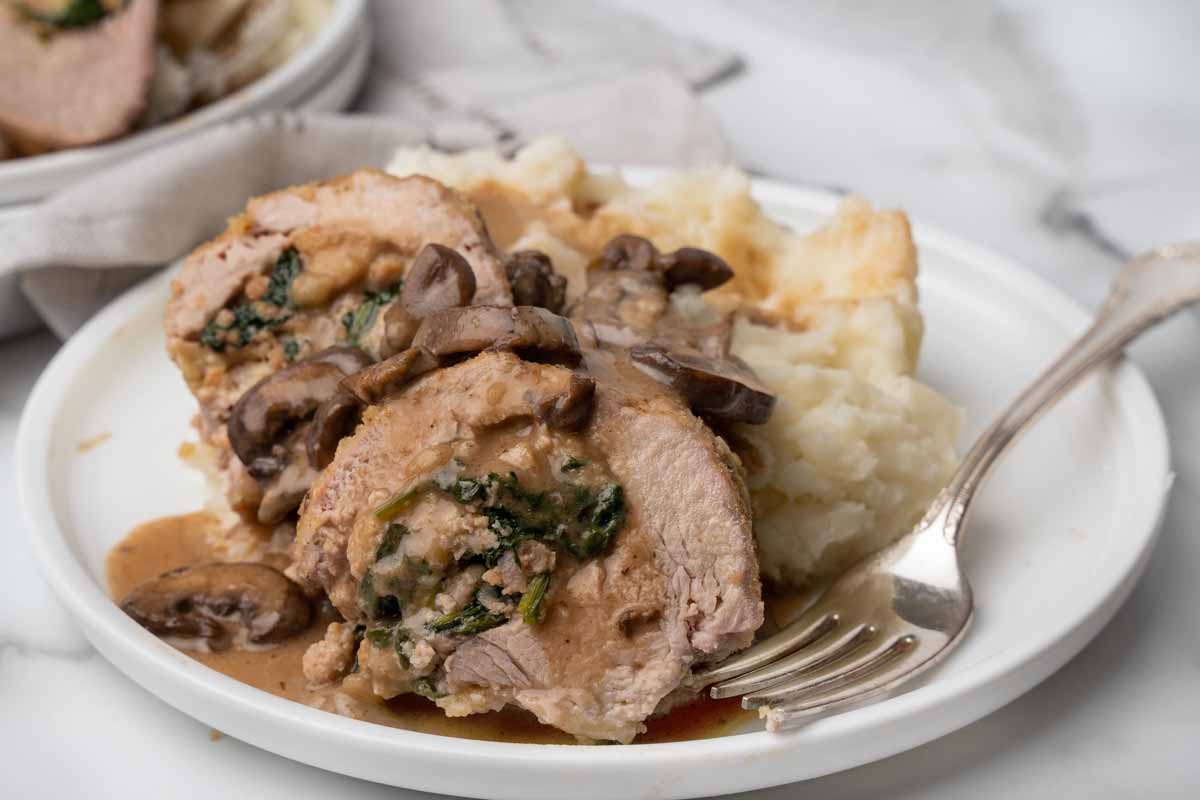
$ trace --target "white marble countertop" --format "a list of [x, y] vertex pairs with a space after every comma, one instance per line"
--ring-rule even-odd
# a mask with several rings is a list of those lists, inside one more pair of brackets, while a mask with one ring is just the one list
[[[1192, 37], [1200, 25], [1200, 6], [1161, 2], [1101, 8], [1093, 4], [985, 3], [789, 3], [782, 0], [615, 2], [699, 38], [724, 41], [745, 55], [743, 72], [705, 92], [705, 102], [724, 124], [738, 161], [758, 173], [818, 185], [850, 188], [1015, 257], [1083, 302], [1094, 305], [1123, 256], [1159, 242], [1200, 234], [1200, 100], [1194, 81], [1200, 62]], [[1002, 710], [952, 735], [891, 759], [815, 781], [754, 794], [761, 800], [805, 795], [824, 798], [1186, 797], [1200, 796], [1200, 580], [1200, 315], [1179, 318], [1132, 350], [1157, 391], [1171, 432], [1177, 476], [1161, 539], [1145, 576], [1122, 611], [1091, 645], [1050, 680]], [[252, 796], [266, 798], [422, 796], [337, 776], [282, 759], [227, 737], [210, 742], [210, 730], [145, 693], [96, 654], [46, 587], [29, 555], [17, 511], [11, 457], [0, 458], [0, 519], [7, 545], [0, 575], [0, 797]], [[33, 382], [58, 345], [48, 333], [0, 344], [0, 452], [11, 453], [18, 415]]]

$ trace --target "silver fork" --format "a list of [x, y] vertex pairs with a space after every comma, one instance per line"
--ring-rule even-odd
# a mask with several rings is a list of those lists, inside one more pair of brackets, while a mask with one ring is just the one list
[[1181, 308], [1200, 300], [1200, 247], [1199, 243], [1161, 247], [1138, 257], [1122, 269], [1092, 326], [981, 435], [949, 482], [911, 533], [863, 560], [837, 579], [806, 612], [775, 634], [725, 662], [696, 673], [693, 680], [698, 688], [709, 686], [714, 699], [741, 695], [744, 708], [758, 709], [769, 730], [784, 730], [887, 694], [938, 664], [960, 643], [972, 620], [974, 605], [971, 587], [959, 564], [958, 547], [973, 498], [987, 473], [1008, 446], [1086, 375], [1123, 350], [1132, 339]]

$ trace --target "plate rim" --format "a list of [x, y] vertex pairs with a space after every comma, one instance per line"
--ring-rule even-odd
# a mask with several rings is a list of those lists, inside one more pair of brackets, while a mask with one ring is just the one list
[[79, 180], [84, 172], [102, 168], [174, 142], [214, 125], [237, 118], [248, 109], [266, 109], [274, 97], [285, 95], [293, 102], [315, 92], [317, 83], [333, 74], [333, 67], [342, 65], [344, 52], [358, 42], [358, 32], [365, 21], [366, 9], [365, 0], [334, 0], [329, 19], [312, 40], [283, 64], [234, 92], [187, 114], [110, 141], [0, 162], [0, 183], [16, 187], [11, 193], [0, 193], [0, 205], [36, 202], [64, 185], [62, 175], [70, 183]]
[[[469, 740], [366, 725], [258, 691], [202, 666], [150, 635], [122, 614], [74, 555], [57, 523], [51, 488], [49, 454], [53, 421], [76, 369], [171, 278], [168, 268], [136, 286], [104, 308], [60, 349], [38, 380], [23, 409], [16, 440], [17, 492], [31, 549], [45, 577], [97, 649], [144, 688], [191, 716], [209, 722], [219, 711], [199, 705], [201, 698], [226, 704], [225, 714], [253, 716], [223, 730], [273, 752], [341, 773], [392, 784], [401, 762], [395, 759], [388, 770], [355, 769], [322, 756], [352, 742], [365, 752], [453, 770], [450, 779], [404, 774], [402, 785], [417, 789], [512, 796], [491, 775], [517, 767], [542, 778], [565, 769], [621, 768], [638, 771], [635, 785], [657, 785], [652, 796], [677, 797], [760, 788], [831, 773], [898, 753], [953, 732], [1017, 698], [1070, 659], [1108, 622], [1134, 585], [1155, 545], [1169, 489], [1170, 461], [1166, 425], [1153, 390], [1138, 367], [1125, 359], [1111, 367], [1115, 412], [1136, 434], [1134, 451], [1162, 485], [1156, 498], [1138, 497], [1130, 504], [1137, 527], [1137, 549], [1095, 601], [1044, 635], [945, 679], [818, 723], [829, 740], [891, 727], [917, 714], [919, 732], [899, 732], [890, 742], [855, 742], [854, 753], [819, 764], [759, 764], [759, 770], [731, 770], [713, 778], [713, 766], [733, 766], [785, 753], [802, 733], [778, 735], [761, 732], [683, 742], [622, 746], [551, 746]], [[912, 226], [919, 251], [933, 249], [1011, 288], [1026, 301], [1036, 301], [1052, 319], [1081, 330], [1091, 316], [1069, 296], [1016, 261], [915, 219]], [[843, 199], [841, 195], [778, 181], [753, 179], [753, 194], [760, 203], [790, 206], [807, 213], [828, 216]], [[308, 737], [298, 743], [275, 742], [249, 731], [265, 718]], [[665, 170], [625, 167], [620, 172], [637, 184], [662, 174]], [[684, 780], [680, 770], [709, 775], [703, 780]], [[673, 773], [682, 780], [668, 784], [654, 776]], [[944, 712], [961, 700], [949, 724]]]

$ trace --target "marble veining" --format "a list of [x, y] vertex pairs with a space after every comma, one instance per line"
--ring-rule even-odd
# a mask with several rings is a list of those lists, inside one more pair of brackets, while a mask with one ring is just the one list
[[1102, 230], [1092, 215], [1076, 205], [1069, 190], [1061, 190], [1051, 195], [1040, 216], [1040, 222], [1053, 231], [1078, 236], [1091, 245], [1099, 252], [1121, 262], [1128, 260], [1133, 255], [1109, 234]]
[[87, 660], [97, 655], [95, 649], [89, 646], [78, 648], [62, 648], [39, 645], [17, 637], [6, 637], [0, 636], [0, 664], [6, 659], [13, 657], [29, 659], [40, 659], [44, 658], [72, 662], [78, 662]]

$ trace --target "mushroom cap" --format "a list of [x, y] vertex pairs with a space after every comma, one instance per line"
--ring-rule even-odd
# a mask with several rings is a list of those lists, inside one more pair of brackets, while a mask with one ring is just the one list
[[403, 302], [394, 302], [388, 306], [383, 318], [384, 330], [383, 340], [380, 349], [381, 356], [385, 359], [403, 351], [410, 347], [421, 324], [421, 319], [413, 314], [404, 306]]
[[320, 467], [319, 461], [355, 421], [350, 405], [344, 400], [341, 406], [328, 408], [320, 415], [323, 405], [335, 399], [341, 391], [340, 384], [345, 377], [369, 365], [372, 359], [356, 347], [331, 347], [264, 378], [244, 393], [233, 407], [226, 426], [230, 447], [264, 489], [256, 511], [259, 521], [266, 524], [276, 522], [298, 506]]
[[534, 360], [571, 365], [577, 364], [581, 357], [578, 341], [570, 321], [543, 308], [532, 306], [470, 306], [441, 311], [426, 318], [416, 336], [414, 346], [425, 349], [440, 359], [452, 356], [494, 350], [511, 351]]
[[720, 257], [709, 251], [693, 247], [683, 247], [667, 254], [659, 255], [654, 263], [664, 276], [668, 289], [673, 289], [686, 284], [698, 285], [703, 291], [715, 289], [735, 277], [732, 268]]
[[122, 611], [155, 635], [204, 640], [213, 648], [226, 647], [233, 637], [230, 627], [240, 629], [247, 642], [255, 644], [278, 642], [307, 628], [312, 618], [311, 605], [299, 586], [277, 570], [264, 564], [245, 562], [219, 562], [177, 568], [143, 583], [129, 593], [121, 602]]
[[419, 347], [412, 347], [406, 350], [368, 367], [345, 378], [342, 382], [342, 389], [363, 404], [376, 404], [386, 395], [413, 379], [438, 367], [439, 361], [432, 353]]
[[248, 466], [271, 455], [279, 437], [292, 424], [307, 418], [324, 402], [336, 394], [343, 377], [369, 365], [371, 360], [364, 351], [351, 347], [331, 347], [307, 359], [301, 360], [261, 380], [244, 393], [233, 407], [227, 426], [230, 445], [240, 460]]
[[657, 250], [648, 239], [631, 234], [620, 234], [609, 240], [603, 248], [599, 257], [597, 266], [604, 269], [615, 270], [628, 269], [638, 271], [647, 271], [652, 269]]
[[309, 464], [316, 470], [324, 468], [333, 458], [338, 442], [352, 431], [360, 418], [362, 406], [359, 398], [342, 388], [319, 406], [308, 429], [306, 440], [306, 451]]
[[716, 288], [734, 277], [734, 272], [727, 262], [712, 252], [694, 247], [682, 247], [670, 253], [662, 254], [648, 239], [630, 234], [621, 234], [611, 239], [602, 250], [596, 264], [598, 268], [608, 270], [625, 270], [653, 272], [661, 277], [668, 292], [684, 284], [697, 284], [704, 291]]
[[695, 352], [687, 352], [651, 344], [636, 346], [630, 349], [630, 360], [644, 372], [680, 392], [697, 415], [711, 419], [761, 424], [768, 422], [777, 399], [761, 386], [747, 367], [732, 356], [717, 359]]
[[421, 318], [441, 310], [467, 305], [476, 292], [476, 282], [474, 274], [467, 260], [454, 249], [430, 242], [421, 250], [406, 276], [401, 295], [401, 302], [410, 315]]
[[556, 274], [549, 256], [537, 250], [523, 250], [511, 253], [504, 263], [515, 305], [541, 306], [556, 314], [561, 313], [565, 305], [567, 285], [566, 277]]

